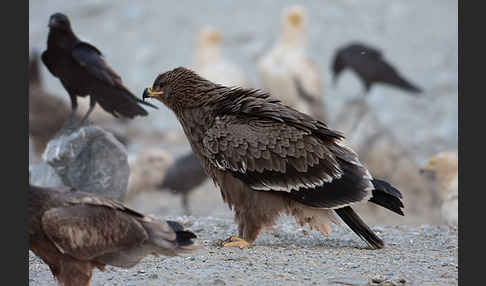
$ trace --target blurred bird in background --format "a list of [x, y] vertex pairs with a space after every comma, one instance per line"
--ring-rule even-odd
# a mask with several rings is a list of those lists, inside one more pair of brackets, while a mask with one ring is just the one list
[[322, 76], [317, 67], [316, 63], [307, 56], [308, 25], [307, 10], [302, 6], [296, 5], [284, 9], [281, 16], [281, 31], [275, 44], [271, 50], [264, 54], [262, 58], [258, 61], [258, 67], [260, 75], [262, 79], [264, 89], [282, 101], [283, 103], [312, 116], [322, 121], [327, 121], [323, 96]]
[[68, 127], [71, 123], [78, 106], [77, 101], [77, 96], [84, 97], [89, 95], [90, 99], [90, 103], [88, 111], [78, 124], [82, 125], [88, 117], [97, 103], [106, 111], [116, 117], [120, 117], [132, 118], [136, 116], [144, 116], [148, 115], [147, 111], [139, 105], [142, 104], [156, 108], [155, 106], [145, 103], [131, 93], [123, 84], [120, 76], [114, 72], [112, 68], [106, 63], [101, 52], [94, 46], [86, 42], [81, 41], [72, 31], [70, 22], [67, 16], [61, 13], [54, 13], [49, 20], [49, 31], [47, 43], [47, 48], [42, 55], [42, 61], [51, 73], [60, 80], [62, 84], [69, 94], [71, 101], [72, 111], [67, 122]]
[[196, 49], [193, 63], [193, 67], [198, 73], [211, 80], [217, 83], [229, 86], [237, 86], [252, 87], [247, 77], [241, 69], [222, 55], [221, 48], [221, 43], [223, 39], [222, 35], [215, 27], [209, 26], [205, 26], [199, 31], [196, 42]]
[[182, 196], [182, 203], [186, 216], [191, 214], [188, 199], [189, 194], [200, 185], [205, 182], [207, 178], [208, 178], [203, 169], [201, 163], [192, 150], [181, 156], [166, 170], [165, 175], [162, 181], [158, 186], [158, 190], [168, 190], [173, 192]]
[[106, 265], [127, 268], [133, 267], [144, 257], [151, 254], [156, 255], [175, 256], [180, 253], [193, 251], [197, 248], [192, 239], [197, 238], [194, 233], [184, 230], [182, 225], [173, 221], [162, 221], [142, 214], [116, 201], [68, 188], [59, 189], [38, 187], [30, 185], [28, 195], [28, 220], [29, 248], [47, 264], [59, 285], [70, 286], [89, 285], [94, 267], [104, 271]]
[[441, 152], [431, 157], [424, 167], [421, 169], [421, 173], [429, 177], [432, 177], [432, 179], [436, 185], [436, 189], [439, 197], [441, 206], [440, 211], [442, 220], [447, 224], [453, 226], [457, 226], [458, 222], [458, 160], [457, 151], [448, 151], [446, 152]]
[[337, 50], [334, 56], [332, 63], [333, 83], [336, 84], [338, 78], [342, 71], [348, 68], [355, 72], [362, 82], [365, 88], [365, 96], [369, 91], [374, 83], [383, 83], [402, 89], [412, 94], [422, 93], [421, 89], [407, 80], [389, 63], [383, 57], [382, 52], [377, 49], [361, 43], [351, 43]]
[[161, 180], [163, 179], [168, 167], [172, 164], [174, 160], [170, 154], [164, 150], [156, 148], [151, 148], [142, 151], [141, 153], [136, 156], [136, 159], [129, 162], [130, 170], [130, 176], [128, 184], [128, 190], [124, 200], [125, 202], [132, 201], [137, 196], [144, 192], [155, 191]]

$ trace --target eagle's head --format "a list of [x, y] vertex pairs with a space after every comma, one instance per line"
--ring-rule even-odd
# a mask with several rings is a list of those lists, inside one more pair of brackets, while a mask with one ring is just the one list
[[173, 110], [176, 114], [180, 111], [186, 108], [191, 108], [199, 106], [204, 103], [204, 99], [207, 95], [207, 91], [211, 89], [215, 84], [201, 77], [191, 70], [184, 67], [179, 67], [169, 71], [168, 71], [157, 76], [152, 86], [145, 89], [142, 98], [144, 99], [149, 98], [156, 99], [160, 101], [169, 108]]

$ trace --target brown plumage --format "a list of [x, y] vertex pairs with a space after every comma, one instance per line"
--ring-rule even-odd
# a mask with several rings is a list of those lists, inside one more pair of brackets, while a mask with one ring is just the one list
[[67, 188], [61, 189], [42, 188], [30, 185], [28, 196], [28, 212], [29, 248], [47, 264], [60, 285], [88, 285], [94, 268], [104, 270], [105, 265], [110, 265], [126, 268], [132, 267], [148, 254], [174, 256], [181, 252], [191, 251], [196, 248], [192, 240], [196, 235], [188, 231], [184, 231], [180, 224], [170, 221], [160, 221], [137, 212], [116, 201]]
[[[35, 51], [29, 60], [29, 136], [32, 138], [34, 150], [36, 155], [39, 156], [43, 153], [47, 144], [62, 127], [67, 118], [69, 117], [70, 111], [69, 105], [62, 99], [46, 92], [42, 83], [39, 70], [39, 58]], [[75, 114], [76, 121], [82, 118]]]
[[84, 97], [90, 95], [90, 108], [80, 123], [85, 121], [97, 103], [106, 111], [116, 117], [120, 117], [132, 118], [136, 116], [145, 116], [149, 113], [139, 105], [144, 104], [156, 108], [155, 106], [143, 102], [132, 94], [123, 84], [121, 78], [105, 61], [101, 52], [94, 46], [86, 42], [81, 41], [72, 31], [70, 22], [66, 15], [59, 13], [55, 13], [50, 17], [49, 24], [50, 28], [47, 43], [47, 50], [42, 53], [42, 61], [48, 69], [55, 77], [59, 78], [62, 84], [69, 94], [72, 106], [73, 114], [77, 108], [77, 96]]
[[254, 241], [262, 227], [272, 225], [281, 213], [293, 215], [300, 224], [305, 224], [326, 234], [330, 231], [330, 222], [338, 222], [335, 213], [357, 234], [375, 248], [382, 248], [384, 244], [351, 208], [350, 204], [368, 200], [402, 215], [401, 193], [384, 181], [373, 179], [366, 168], [360, 163], [357, 155], [343, 144], [343, 135], [328, 128], [324, 123], [285, 105], [268, 94], [257, 90], [224, 87], [206, 80], [186, 68], [180, 67], [158, 76], [152, 87], [145, 90], [143, 97], [156, 98], [173, 110], [180, 122], [195, 154], [199, 157], [206, 172], [220, 188], [223, 199], [234, 210], [240, 237], [250, 242]]

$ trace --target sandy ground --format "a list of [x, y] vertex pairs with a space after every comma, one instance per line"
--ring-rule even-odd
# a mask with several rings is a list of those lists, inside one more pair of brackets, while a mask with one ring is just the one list
[[[92, 285], [275, 285], [444, 285], [458, 285], [457, 231], [451, 228], [425, 225], [415, 227], [405, 226], [374, 226], [373, 230], [388, 243], [384, 249], [371, 250], [353, 233], [345, 227], [335, 226], [329, 237], [296, 225], [292, 218], [283, 217], [272, 229], [262, 232], [253, 246], [247, 249], [231, 248], [221, 248], [218, 242], [237, 232], [232, 220], [210, 217], [167, 217], [183, 223], [198, 235], [198, 240], [202, 247], [195, 253], [181, 257], [147, 257], [130, 270], [108, 267], [105, 272], [95, 271], [92, 280]], [[29, 269], [29, 285], [56, 285], [47, 266], [30, 252]]]

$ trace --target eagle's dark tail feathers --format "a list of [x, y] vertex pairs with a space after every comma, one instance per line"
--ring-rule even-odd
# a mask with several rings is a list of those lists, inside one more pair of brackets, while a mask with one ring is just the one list
[[[374, 179], [372, 182], [375, 188], [372, 192], [372, 197], [369, 201], [379, 205], [401, 215], [405, 215], [402, 210], [404, 206], [400, 199], [402, 198], [401, 193], [395, 188], [385, 181]], [[334, 210], [344, 222], [359, 236], [374, 248], [384, 248], [384, 243], [362, 220], [349, 205], [345, 207]]]
[[372, 192], [372, 197], [369, 201], [379, 205], [394, 212], [403, 216], [404, 214], [402, 210], [404, 206], [400, 199], [402, 198], [402, 194], [395, 188], [385, 181], [374, 179], [372, 182], [375, 188]]
[[376, 249], [384, 248], [384, 244], [383, 240], [378, 237], [363, 221], [358, 215], [349, 205], [345, 207], [334, 210], [339, 216], [357, 235], [363, 239], [372, 247]]

